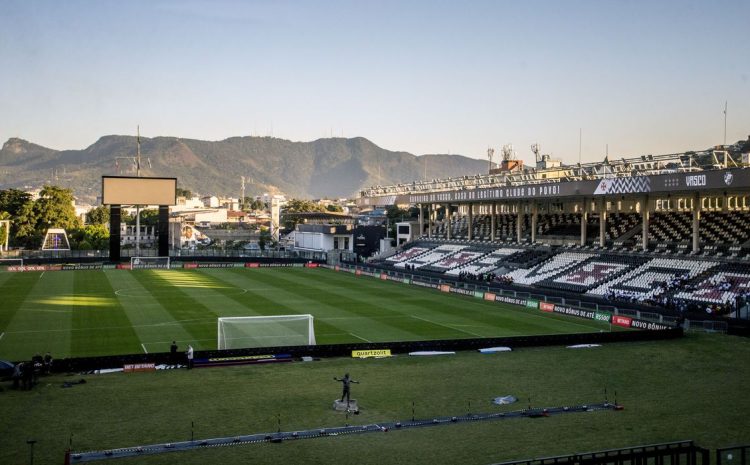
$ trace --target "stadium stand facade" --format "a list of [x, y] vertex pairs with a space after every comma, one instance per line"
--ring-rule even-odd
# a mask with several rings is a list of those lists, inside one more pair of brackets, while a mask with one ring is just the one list
[[585, 295], [595, 298], [646, 303], [661, 309], [683, 311], [687, 308], [734, 315], [750, 296], [750, 168], [734, 161], [749, 145], [721, 146], [711, 150], [581, 165], [490, 174], [369, 188], [360, 193], [359, 205], [364, 208], [388, 205], [417, 206], [420, 238], [402, 246], [401, 252], [375, 265], [434, 274], [456, 279], [487, 279], [517, 286]]

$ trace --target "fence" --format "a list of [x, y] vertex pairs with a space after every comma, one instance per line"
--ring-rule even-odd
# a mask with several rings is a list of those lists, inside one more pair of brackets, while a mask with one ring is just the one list
[[407, 279], [413, 281], [434, 285], [447, 284], [464, 289], [477, 292], [491, 292], [497, 295], [505, 296], [510, 298], [541, 301], [596, 311], [603, 311], [618, 315], [630, 316], [637, 319], [674, 325], [677, 321], [676, 317], [638, 310], [624, 309], [616, 306], [581, 300], [580, 298], [572, 298], [543, 294], [535, 292], [504, 289], [496, 287], [474, 283], [458, 281], [454, 279], [437, 278], [420, 274], [404, 273], [391, 270], [364, 266], [356, 266], [341, 264], [341, 268], [349, 269], [356, 268], [370, 273], [385, 274], [401, 280]]
[[685, 320], [685, 329], [688, 331], [697, 331], [711, 333], [717, 332], [722, 333], [727, 333], [728, 329], [728, 323], [724, 321], [710, 320], [701, 321], [697, 320]]
[[[196, 258], [212, 258], [217, 259], [230, 258], [267, 258], [282, 259], [299, 258], [325, 262], [327, 254], [323, 252], [318, 252], [299, 250], [292, 251], [228, 249], [211, 248], [205, 249], [185, 251], [178, 249], [170, 251], [170, 256], [174, 259], [181, 259], [190, 260]], [[19, 250], [14, 250], [4, 254], [2, 258], [22, 258], [26, 260], [51, 260], [55, 261], [74, 260], [84, 260], [89, 261], [96, 260], [109, 261], [109, 250], [67, 250], [63, 251]], [[135, 249], [123, 249], [120, 256], [124, 259], [128, 259], [132, 256], [136, 256]], [[153, 249], [142, 249], [137, 256], [157, 256], [157, 251]]]
[[750, 458], [750, 446], [740, 446], [717, 449], [715, 463], [717, 465], [748, 465], [748, 461]]
[[[710, 455], [709, 450], [698, 446], [691, 441], [674, 442], [633, 447], [544, 458], [530, 459], [498, 463], [494, 465], [710, 465]], [[738, 462], [732, 462], [732, 465], [746, 465]], [[722, 465], [719, 461], [716, 465]]]

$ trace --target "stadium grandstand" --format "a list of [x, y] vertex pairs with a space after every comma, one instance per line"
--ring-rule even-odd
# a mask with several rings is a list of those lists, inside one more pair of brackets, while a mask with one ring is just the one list
[[437, 275], [450, 279], [471, 279], [542, 292], [651, 306], [659, 311], [681, 313], [696, 311], [709, 314], [748, 318], [746, 302], [750, 294], [750, 138], [733, 145], [723, 145], [704, 151], [613, 160], [568, 166], [538, 154], [538, 145], [531, 148], [537, 156], [537, 167], [523, 168], [523, 161], [510, 159], [505, 148], [502, 165], [488, 174], [373, 187], [360, 191], [359, 204], [363, 209], [392, 205], [417, 207], [419, 214], [414, 237], [393, 252], [370, 262], [376, 266]]

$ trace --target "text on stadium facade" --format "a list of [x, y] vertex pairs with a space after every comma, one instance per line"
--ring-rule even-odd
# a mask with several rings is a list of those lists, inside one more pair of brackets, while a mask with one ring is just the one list
[[483, 189], [427, 194], [409, 195], [409, 203], [424, 203], [452, 201], [490, 200], [495, 199], [508, 199], [552, 196], [556, 195], [560, 195], [560, 184], [536, 185], [489, 189]]

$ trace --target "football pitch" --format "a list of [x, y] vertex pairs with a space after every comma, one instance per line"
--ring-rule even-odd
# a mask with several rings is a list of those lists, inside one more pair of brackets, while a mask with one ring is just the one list
[[197, 350], [212, 350], [217, 348], [217, 321], [218, 317], [306, 314], [313, 314], [317, 344], [430, 340], [591, 332], [609, 329], [609, 324], [544, 313], [537, 310], [444, 293], [433, 290], [323, 269], [295, 268], [248, 269], [244, 268], [212, 269], [185, 269], [119, 270], [0, 273], [0, 359], [26, 360], [35, 354], [49, 352], [56, 358], [142, 353], [167, 352], [173, 339], [181, 349], [190, 344]]

